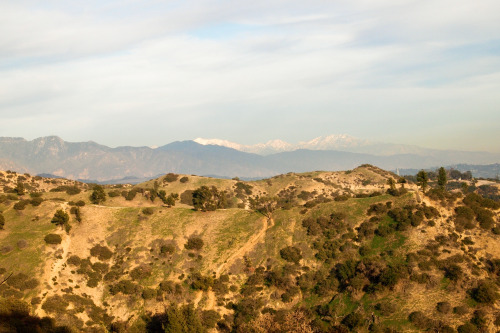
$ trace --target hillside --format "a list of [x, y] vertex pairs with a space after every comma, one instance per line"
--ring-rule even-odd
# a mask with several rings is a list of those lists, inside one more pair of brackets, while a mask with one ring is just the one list
[[[498, 183], [449, 182], [446, 191], [440, 190], [432, 179], [426, 195], [413, 183], [404, 183], [394, 174], [367, 164], [348, 171], [291, 173], [253, 182], [186, 175], [169, 174], [137, 185], [110, 185], [102, 187], [105, 195], [91, 185], [65, 179], [54, 179], [6, 171], [0, 171], [0, 211], [4, 221], [0, 236], [0, 320], [0, 332], [7, 332], [25, 319], [45, 333], [49, 327], [62, 326], [74, 331], [97, 332], [174, 332], [178, 331], [263, 332], [406, 332], [427, 330], [439, 332], [492, 332], [500, 328], [498, 286], [500, 278]], [[39, 321], [44, 316], [54, 317], [53, 323]]]

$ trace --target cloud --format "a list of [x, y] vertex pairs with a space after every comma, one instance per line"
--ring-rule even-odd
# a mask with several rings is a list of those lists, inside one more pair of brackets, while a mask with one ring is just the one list
[[499, 55], [500, 2], [487, 0], [478, 3], [442, 0], [432, 1], [309, 1], [229, 1], [161, 2], [156, 1], [66, 2], [54, 1], [43, 2], [19, 1], [0, 4], [0, 30], [10, 32], [0, 35], [0, 129], [3, 135], [24, 136], [67, 133], [69, 140], [92, 140], [112, 145], [154, 145], [181, 138], [216, 136], [244, 143], [260, 142], [279, 137], [294, 142], [334, 132], [349, 133], [359, 136], [411, 141], [432, 118], [453, 123], [446, 131], [451, 136], [472, 120], [498, 118], [493, 106], [498, 104], [500, 61]]

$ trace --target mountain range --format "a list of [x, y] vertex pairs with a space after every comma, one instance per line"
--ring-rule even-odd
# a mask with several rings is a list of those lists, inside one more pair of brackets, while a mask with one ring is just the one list
[[43, 173], [72, 179], [102, 181], [126, 179], [130, 182], [154, 177], [168, 172], [226, 177], [261, 178], [289, 172], [302, 172], [318, 170], [327, 170], [331, 171], [351, 169], [361, 164], [372, 164], [385, 169], [416, 169], [461, 164], [490, 164], [500, 162], [500, 154], [484, 152], [475, 152], [429, 149], [413, 146], [385, 143], [376, 143], [343, 135], [332, 135], [293, 145], [279, 140], [271, 141], [265, 144], [250, 146], [242, 145], [223, 140], [198, 138], [192, 141], [177, 141], [156, 148], [124, 146], [113, 148], [93, 142], [67, 142], [56, 136], [42, 137], [29, 141], [22, 138], [0, 137], [0, 169], [8, 169], [35, 174]]

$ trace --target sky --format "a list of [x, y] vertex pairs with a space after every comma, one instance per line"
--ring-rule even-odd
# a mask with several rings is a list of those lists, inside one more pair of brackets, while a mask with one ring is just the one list
[[377, 141], [410, 144], [433, 148], [500, 152], [500, 0], [335, 0], [283, 1], [279, 0], [199, 1], [123, 0], [117, 1], [5, 0], [0, 2], [0, 136], [24, 137], [29, 140], [42, 136], [57, 135], [67, 141], [93, 141], [110, 146], [156, 146], [179, 140], [190, 140], [198, 137], [217, 138], [248, 144], [280, 139], [293, 143], [331, 134], [345, 134]]

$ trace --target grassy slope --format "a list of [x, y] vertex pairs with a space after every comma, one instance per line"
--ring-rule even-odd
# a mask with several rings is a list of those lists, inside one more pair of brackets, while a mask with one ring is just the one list
[[[194, 270], [209, 275], [226, 262], [231, 255], [247, 243], [263, 226], [263, 215], [248, 210], [234, 208], [212, 212], [196, 212], [184, 204], [169, 208], [163, 207], [159, 199], [151, 202], [139, 194], [132, 202], [120, 197], [110, 198], [100, 207], [89, 205], [88, 197], [91, 191], [85, 190], [79, 194], [71, 196], [63, 192], [47, 192], [42, 195], [45, 200], [40, 207], [28, 206], [20, 212], [13, 209], [13, 201], [1, 203], [0, 208], [6, 220], [5, 230], [0, 232], [1, 246], [10, 246], [13, 250], [0, 252], [0, 264], [7, 272], [24, 273], [39, 277], [40, 283], [37, 288], [23, 293], [23, 298], [28, 301], [37, 296], [42, 297], [47, 288], [51, 290], [50, 294], [62, 294], [61, 289], [73, 287], [76, 294], [86, 293], [99, 305], [108, 304], [117, 318], [126, 319], [134, 312], [158, 309], [154, 301], [140, 302], [140, 297], [134, 296], [135, 303], [122, 296], [111, 296], [101, 281], [98, 288], [85, 287], [86, 280], [80, 275], [72, 273], [72, 268], [63, 264], [55, 284], [50, 273], [50, 266], [75, 254], [82, 258], [89, 257], [91, 248], [97, 244], [108, 246], [114, 253], [114, 257], [108, 262], [111, 266], [122, 255], [126, 274], [139, 265], [149, 265], [152, 270], [151, 275], [137, 281], [142, 287], [156, 288], [161, 281], [168, 280], [184, 283], [179, 277]], [[300, 223], [307, 217], [327, 216], [334, 212], [346, 212], [348, 226], [353, 229], [366, 219], [366, 211], [372, 203], [393, 201], [395, 206], [402, 206], [415, 200], [414, 195], [410, 193], [397, 199], [386, 195], [320, 204], [304, 212], [302, 207], [276, 211], [262, 239], [245, 254], [253, 266], [265, 265], [269, 257], [279, 264], [285, 264], [278, 253], [284, 246], [293, 245], [301, 249], [304, 257], [303, 264], [314, 268], [319, 264], [314, 257], [315, 251], [309, 247], [311, 240]], [[457, 291], [461, 296], [450, 296], [449, 281], [439, 280], [434, 285], [414, 285], [374, 296], [347, 294], [332, 299], [330, 305], [340, 317], [360, 307], [371, 309], [375, 303], [388, 299], [398, 306], [398, 311], [388, 318], [383, 319], [386, 324], [404, 330], [414, 329], [407, 319], [408, 313], [417, 308], [432, 313], [437, 301], [447, 299], [454, 305], [462, 304], [455, 299], [464, 299], [464, 290]], [[297, 192], [315, 191], [329, 195], [333, 193], [357, 193], [385, 188], [387, 173], [369, 168], [359, 168], [349, 172], [318, 172], [302, 174], [288, 174], [250, 183], [254, 194], [278, 195], [281, 190], [294, 186]], [[421, 248], [427, 239], [420, 237], [426, 226], [407, 232], [398, 232], [386, 237], [375, 236], [368, 242], [371, 252], [367, 256], [390, 251], [392, 255], [386, 258], [389, 263], [401, 260], [408, 251]], [[72, 218], [73, 228], [68, 235], [50, 223], [53, 213], [67, 202], [83, 200], [88, 204], [82, 209], [83, 221], [80, 225]], [[205, 185], [231, 191], [236, 181], [189, 176], [189, 181], [166, 183], [159, 179], [160, 188], [169, 193], [179, 193]], [[45, 245], [43, 238], [47, 233], [57, 233], [69, 239], [68, 250], [63, 259], [57, 259], [59, 246]], [[232, 283], [243, 283], [244, 275], [243, 257], [224, 266], [224, 272], [233, 272]], [[192, 234], [201, 237], [205, 244], [202, 251], [187, 251], [183, 246]], [[158, 254], [158, 244], [167, 241], [175, 242], [176, 250], [174, 255], [167, 257]], [[302, 301], [309, 306], [324, 304], [326, 299], [312, 296]], [[444, 220], [429, 230], [432, 235], [447, 228]], [[143, 215], [143, 207], [154, 207], [153, 215]], [[138, 185], [148, 189], [154, 187], [154, 180]], [[22, 249], [17, 246], [19, 240], [25, 240], [28, 245]], [[287, 308], [291, 305], [274, 301], [274, 306]], [[194, 301], [197, 295], [191, 292], [185, 299]], [[393, 222], [387, 217], [379, 223], [388, 224]], [[49, 190], [51, 185], [44, 181], [43, 188]], [[117, 188], [119, 192], [131, 188]], [[39, 314], [45, 313], [38, 307]]]

